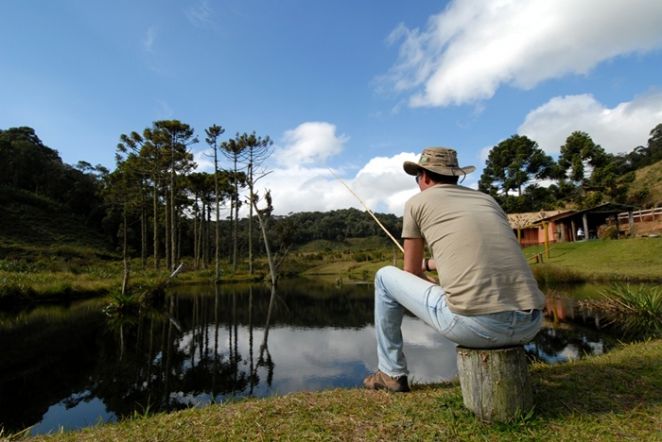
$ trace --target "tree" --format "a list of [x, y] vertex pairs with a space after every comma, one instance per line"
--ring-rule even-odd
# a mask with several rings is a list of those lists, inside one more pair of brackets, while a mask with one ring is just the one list
[[[492, 148], [479, 182], [479, 190], [490, 194], [498, 200], [503, 206], [510, 205], [522, 206], [524, 186], [534, 180], [549, 178], [553, 175], [554, 167], [554, 160], [539, 148], [536, 142], [525, 136], [513, 135]], [[517, 198], [510, 194], [513, 190], [517, 192]]]
[[263, 239], [269, 267], [272, 287], [272, 291], [275, 288], [277, 280], [276, 269], [274, 258], [271, 253], [271, 251], [267, 233], [267, 222], [273, 211], [272, 200], [270, 191], [268, 189], [265, 195], [266, 207], [263, 209], [259, 209], [257, 205], [259, 198], [258, 194], [252, 194], [251, 197], [250, 204], [254, 206], [259, 225], [261, 229]]
[[591, 175], [595, 169], [605, 165], [608, 161], [608, 158], [601, 146], [595, 144], [591, 138], [587, 133], [579, 131], [575, 131], [567, 138], [565, 143], [561, 148], [558, 164], [563, 177], [567, 178], [581, 185], [589, 184]]
[[[246, 146], [241, 141], [240, 135], [238, 133], [235, 138], [224, 142], [221, 145], [222, 151], [226, 157], [232, 161], [233, 167], [230, 175], [234, 186], [234, 190], [232, 195], [231, 210], [231, 217], [233, 220], [233, 238], [232, 261], [232, 266], [233, 272], [236, 272], [237, 264], [238, 230], [238, 214], [240, 205], [239, 196], [239, 188], [245, 181], [245, 174], [240, 174], [238, 168], [238, 164], [242, 154]], [[243, 176], [244, 180], [240, 180]]]
[[57, 151], [44, 145], [31, 127], [19, 127], [0, 131], [0, 184], [35, 193], [46, 197], [64, 205], [75, 214], [85, 216], [88, 225], [98, 225], [101, 218], [101, 176], [107, 172], [103, 167], [94, 167], [88, 164], [79, 169], [63, 163]]
[[[145, 148], [145, 142], [144, 138], [134, 131], [130, 135], [122, 134], [116, 149], [116, 159], [119, 167], [120, 162], [123, 161], [122, 157], [131, 158], [130, 165], [132, 169], [132, 174], [139, 178], [135, 184], [138, 188], [139, 199], [141, 230], [141, 264], [143, 271], [146, 267], [147, 247], [147, 182], [149, 175], [150, 169], [145, 156], [141, 155], [141, 150]], [[153, 260], [157, 261], [156, 255]], [[155, 247], [155, 255], [157, 248]]]
[[[199, 172], [192, 173], [187, 177], [188, 181], [188, 189], [193, 193], [194, 197], [192, 210], [193, 234], [193, 248], [194, 268], [199, 268], [200, 262], [203, 255], [202, 251], [203, 235], [206, 207], [206, 199], [204, 194], [207, 190], [207, 184], [209, 180], [209, 174]], [[201, 202], [202, 207], [199, 206]]]
[[175, 196], [177, 192], [176, 183], [176, 177], [178, 173], [185, 174], [195, 167], [192, 155], [188, 150], [189, 145], [197, 143], [198, 139], [194, 135], [194, 130], [187, 124], [183, 123], [178, 120], [161, 120], [153, 123], [153, 132], [158, 134], [165, 141], [166, 153], [169, 164], [169, 174], [170, 178], [169, 197], [168, 205], [170, 214], [166, 216], [167, 226], [169, 225], [169, 249], [170, 253], [166, 257], [167, 266], [173, 271], [175, 271], [177, 251], [177, 206]]
[[662, 160], [662, 122], [650, 131], [650, 137], [648, 141], [648, 147], [650, 162], [649, 164]]
[[115, 157], [117, 166], [115, 171], [108, 176], [108, 185], [106, 188], [107, 201], [111, 203], [109, 209], [113, 211], [113, 205], [121, 207], [122, 213], [122, 220], [120, 232], [118, 234], [122, 240], [123, 274], [121, 292], [123, 296], [128, 289], [130, 268], [129, 269], [128, 235], [129, 231], [128, 227], [130, 211], [138, 205], [142, 206], [142, 198], [139, 196], [143, 193], [141, 183], [143, 180], [143, 175], [141, 169], [140, 159], [135, 152], [128, 152], [124, 143], [118, 143]]
[[[249, 189], [249, 201], [253, 201], [255, 195], [254, 188], [255, 182], [270, 172], [264, 171], [259, 171], [255, 175], [255, 169], [261, 165], [266, 158], [271, 154], [270, 147], [273, 143], [268, 136], [264, 138], [257, 136], [254, 132], [250, 134], [243, 133], [240, 137], [240, 143], [244, 146], [245, 158], [247, 165], [247, 182]], [[248, 232], [249, 275], [253, 273], [253, 247], [252, 242], [253, 236], [252, 232], [253, 214], [253, 204], [249, 204]]]
[[213, 150], [214, 168], [214, 182], [215, 204], [215, 281], [218, 282], [220, 278], [220, 234], [219, 230], [220, 226], [220, 193], [219, 178], [218, 155], [218, 137], [226, 131], [223, 128], [214, 124], [204, 131], [207, 136], [205, 140], [212, 149]]
[[607, 197], [612, 197], [621, 191], [616, 189], [618, 170], [618, 160], [614, 156], [607, 154], [601, 146], [594, 143], [591, 137], [586, 132], [574, 131], [566, 140], [565, 144], [561, 147], [561, 151], [558, 163], [559, 169], [559, 179], [561, 184], [568, 178], [578, 190], [575, 194], [574, 200], [581, 207], [589, 207], [601, 203]]
[[646, 166], [662, 160], [662, 124], [659, 124], [651, 130], [647, 146], [638, 146], [629, 153], [625, 155], [623, 159], [627, 166], [627, 171], [632, 171]]

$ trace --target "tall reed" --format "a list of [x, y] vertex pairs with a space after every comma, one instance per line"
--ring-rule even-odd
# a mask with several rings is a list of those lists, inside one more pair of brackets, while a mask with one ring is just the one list
[[662, 337], [662, 286], [632, 286], [628, 284], [617, 284], [601, 291], [601, 298], [595, 302], [594, 306], [603, 311], [609, 320], [623, 331], [626, 336], [633, 338], [653, 338]]

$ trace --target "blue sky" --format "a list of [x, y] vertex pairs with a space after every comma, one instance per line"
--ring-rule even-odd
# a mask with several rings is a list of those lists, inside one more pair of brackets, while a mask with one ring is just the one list
[[476, 187], [489, 148], [516, 133], [527, 135], [553, 156], [573, 129], [586, 131], [610, 153], [625, 152], [646, 142], [650, 130], [662, 121], [662, 7], [660, 0], [438, 1], [183, 0], [179, 1], [5, 0], [0, 5], [0, 127], [29, 126], [70, 165], [82, 160], [111, 167], [119, 134], [142, 130], [158, 119], [178, 119], [192, 125], [202, 142], [192, 147], [201, 171], [211, 167], [205, 154], [204, 129], [215, 123], [225, 127], [224, 140], [238, 132], [254, 132], [274, 139], [274, 153], [264, 168], [273, 171], [258, 183], [272, 190], [276, 213], [359, 207], [355, 199], [328, 172], [331, 167], [375, 210], [401, 214], [403, 202], [417, 190], [412, 179], [401, 171], [402, 160], [415, 158], [423, 147], [440, 145], [456, 147], [462, 164], [474, 164], [478, 169], [464, 183]]

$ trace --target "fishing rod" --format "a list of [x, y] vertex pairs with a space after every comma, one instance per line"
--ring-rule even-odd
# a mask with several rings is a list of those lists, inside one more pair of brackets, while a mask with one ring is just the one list
[[391, 234], [368, 207], [360, 197], [341, 179], [334, 173], [332, 169], [329, 168], [330, 173], [341, 183], [342, 183], [347, 190], [354, 195], [376, 222], [400, 250], [404, 255], [404, 249], [400, 244]]

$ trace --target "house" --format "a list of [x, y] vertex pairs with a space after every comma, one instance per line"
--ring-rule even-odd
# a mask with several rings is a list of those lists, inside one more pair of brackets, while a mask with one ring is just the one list
[[[619, 229], [619, 213], [627, 212], [629, 221], [628, 230], [630, 231], [633, 225], [632, 216], [633, 206], [614, 203], [605, 203], [591, 208], [577, 211], [573, 210], [561, 210], [508, 214], [509, 223], [515, 232], [522, 247], [547, 243], [574, 241], [585, 239], [593, 239], [598, 237], [598, 230], [600, 226], [612, 223]], [[584, 238], [578, 238], [577, 233], [581, 227]]]
[[510, 224], [519, 240], [521, 247], [525, 247], [533, 245], [544, 244], [546, 235], [549, 242], [555, 242], [565, 240], [567, 233], [563, 230], [559, 230], [555, 220], [560, 217], [575, 212], [568, 210], [552, 210], [548, 211], [530, 212], [524, 213], [508, 214], [508, 219]]
[[631, 231], [633, 224], [633, 219], [632, 214], [635, 207], [627, 205], [615, 203], [604, 203], [597, 206], [587, 209], [571, 212], [555, 217], [555, 227], [560, 233], [561, 241], [574, 241], [578, 240], [577, 233], [581, 227], [586, 239], [594, 239], [598, 238], [598, 231], [600, 226], [611, 224], [615, 225], [617, 233], [620, 230], [619, 213], [628, 212], [628, 231]]

